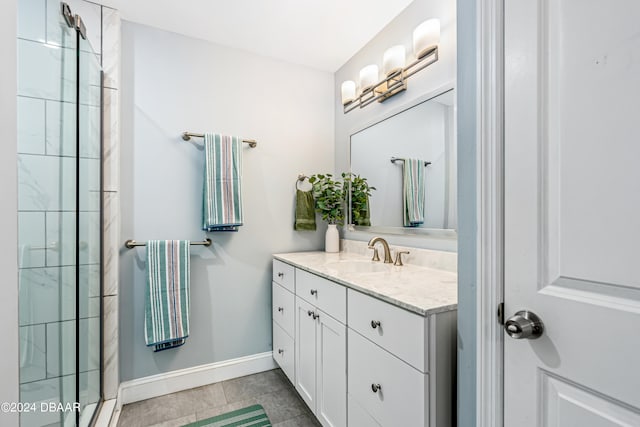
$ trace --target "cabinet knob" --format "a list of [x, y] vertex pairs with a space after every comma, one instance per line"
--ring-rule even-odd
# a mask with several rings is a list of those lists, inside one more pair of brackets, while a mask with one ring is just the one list
[[320, 315], [315, 313], [314, 311], [313, 316], [313, 318], [314, 320], [320, 317]]
[[310, 290], [311, 295], [317, 295], [317, 290], [313, 289]]
[[379, 384], [372, 383], [371, 386], [372, 391], [375, 393], [376, 393], [382, 389], [381, 385]]
[[310, 317], [316, 313], [312, 312], [314, 311], [308, 310], [307, 315], [308, 313], [309, 318]]
[[375, 329], [381, 326], [381, 322], [376, 320], [372, 320], [371, 322], [371, 326], [374, 330]]
[[284, 350], [283, 349], [279, 349], [278, 352], [279, 354], [283, 354], [284, 352]]
[[282, 307], [278, 307], [278, 312], [283, 312], [284, 310], [284, 308]]
[[283, 272], [279, 272], [277, 273], [278, 277], [282, 278], [284, 275], [284, 273]]

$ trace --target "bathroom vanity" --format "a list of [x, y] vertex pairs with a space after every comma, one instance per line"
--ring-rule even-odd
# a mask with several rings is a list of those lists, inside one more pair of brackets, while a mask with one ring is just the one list
[[454, 424], [455, 399], [457, 278], [454, 264], [449, 263], [395, 266], [373, 261], [364, 254], [345, 252], [330, 254], [323, 252], [303, 252], [273, 255], [273, 357], [294, 385], [302, 398], [324, 426], [343, 427], [450, 426]]

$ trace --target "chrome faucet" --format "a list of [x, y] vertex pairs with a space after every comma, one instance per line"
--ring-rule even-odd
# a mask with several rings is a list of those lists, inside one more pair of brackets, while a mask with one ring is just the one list
[[380, 237], [374, 237], [368, 242], [368, 246], [370, 249], [374, 249], [374, 261], [375, 259], [375, 253], [377, 252], [375, 248], [375, 244], [379, 242], [382, 243], [384, 250], [384, 263], [393, 263], [389, 246], [387, 242], [384, 238]]

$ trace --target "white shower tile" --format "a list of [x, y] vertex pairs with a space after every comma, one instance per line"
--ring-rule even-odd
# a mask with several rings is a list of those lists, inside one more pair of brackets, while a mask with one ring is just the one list
[[45, 354], [46, 348], [45, 325], [39, 325], [20, 327], [20, 384], [24, 383], [41, 380], [46, 378], [46, 361]]
[[75, 265], [76, 243], [76, 233], [75, 212], [46, 212], [46, 235], [47, 245], [52, 249], [47, 249], [46, 260], [47, 267], [64, 265], [68, 266]]
[[18, 95], [17, 102], [18, 146], [18, 153], [45, 154], [45, 101], [40, 99], [22, 97]]
[[77, 344], [80, 346], [80, 372], [92, 371], [100, 369], [100, 353], [102, 344], [100, 338], [100, 317], [93, 317], [85, 319], [80, 319], [80, 336]]
[[75, 159], [49, 156], [29, 155], [18, 155], [19, 210], [70, 210], [75, 209], [75, 191], [68, 191], [75, 187]]
[[76, 148], [76, 106], [75, 102], [46, 101], [46, 151], [48, 155], [75, 156]]
[[122, 244], [120, 234], [120, 229], [119, 194], [115, 192], [106, 192], [104, 195], [104, 218], [103, 233], [104, 239], [103, 243], [104, 265], [104, 296], [118, 294], [119, 271], [119, 251]]
[[100, 159], [83, 159], [80, 160], [79, 188], [80, 192], [80, 211], [87, 211], [98, 212], [100, 209], [100, 199], [101, 195], [100, 186], [100, 178], [101, 164]]
[[19, 258], [19, 268], [38, 267], [43, 267], [45, 264], [45, 212], [18, 212]]
[[76, 58], [74, 49], [66, 48], [40, 43], [18, 39], [18, 95], [55, 100], [74, 101], [76, 96]]
[[80, 373], [80, 387], [81, 405], [84, 407], [90, 404], [97, 403], [100, 398], [100, 372], [98, 369]]
[[80, 212], [79, 221], [80, 236], [79, 259], [81, 265], [91, 264], [94, 265], [100, 263], [100, 235], [101, 233], [100, 212]]
[[99, 159], [101, 146], [101, 110], [100, 106], [80, 105], [80, 157], [87, 158]]
[[62, 267], [60, 268], [40, 268], [20, 269], [19, 274], [19, 318], [20, 326], [24, 326], [73, 319], [75, 315], [75, 267]]
[[75, 371], [76, 363], [75, 359], [76, 351], [76, 320], [70, 321], [49, 323], [46, 325], [47, 343], [46, 353], [47, 365], [47, 378], [53, 378], [73, 374]]
[[[20, 385], [20, 402], [36, 402], [39, 408], [40, 402], [65, 403], [73, 403], [75, 400], [75, 376], [71, 375], [61, 379], [57, 378], [34, 382]], [[53, 425], [60, 425], [61, 412], [36, 411], [34, 412], [24, 412], [20, 414], [20, 427], [39, 427]]]
[[46, 11], [45, 4], [45, 0], [18, 0], [17, 27], [17, 34], [18, 38], [22, 38], [40, 42], [45, 42], [45, 31], [46, 27], [45, 20]]
[[111, 399], [116, 397], [119, 385], [118, 334], [118, 296], [109, 296], [104, 298], [104, 344], [103, 377], [104, 381], [103, 388], [105, 400]]
[[114, 89], [104, 88], [104, 142], [103, 151], [104, 173], [104, 187], [105, 191], [119, 191], [120, 159], [120, 148], [119, 91]]
[[105, 78], [104, 83], [105, 87], [120, 89], [120, 68], [121, 46], [121, 23], [119, 11], [107, 7], [103, 7], [102, 31], [103, 41], [102, 64]]

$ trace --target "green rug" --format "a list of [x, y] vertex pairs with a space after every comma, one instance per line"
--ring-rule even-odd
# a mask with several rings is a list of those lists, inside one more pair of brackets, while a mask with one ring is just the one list
[[196, 422], [187, 424], [182, 427], [270, 427], [271, 424], [264, 409], [261, 405], [254, 405], [249, 407], [237, 410]]

